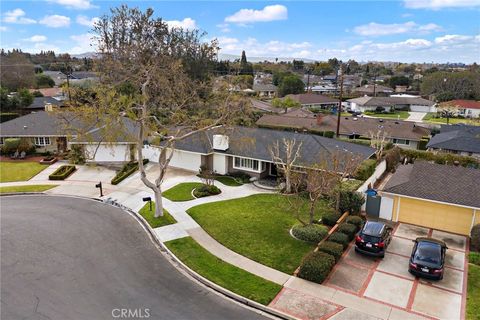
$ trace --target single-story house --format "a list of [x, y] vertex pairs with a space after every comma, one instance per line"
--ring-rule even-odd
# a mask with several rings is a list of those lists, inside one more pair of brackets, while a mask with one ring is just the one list
[[229, 129], [218, 127], [189, 136], [183, 140], [176, 142], [174, 152], [169, 165], [173, 167], [198, 172], [201, 165], [205, 166], [218, 174], [227, 174], [240, 171], [248, 174], [253, 177], [260, 178], [277, 175], [277, 169], [269, 150], [277, 141], [281, 144], [283, 139], [295, 139], [297, 144], [302, 143], [300, 150], [300, 156], [296, 164], [297, 168], [309, 167], [317, 163], [323, 158], [337, 151], [352, 153], [358, 155], [363, 159], [369, 159], [374, 153], [374, 149], [369, 147], [326, 138], [310, 134], [260, 128], [244, 127], [236, 127]]
[[52, 97], [45, 96], [47, 97], [35, 97], [33, 100], [32, 104], [28, 106], [23, 108], [24, 110], [33, 111], [44, 111], [42, 110], [48, 111], [47, 109], [51, 108], [62, 107], [64, 106], [64, 101], [59, 100]]
[[430, 163], [423, 161], [417, 161], [413, 164], [401, 165], [379, 193], [381, 197], [380, 210], [380, 218], [422, 226], [464, 235], [469, 235], [473, 225], [480, 223], [480, 170], [458, 166], [442, 165]]
[[277, 88], [275, 85], [271, 84], [267, 84], [255, 83], [252, 88], [260, 97], [267, 97], [272, 98], [276, 96], [277, 92]]
[[300, 103], [302, 107], [306, 108], [319, 109], [330, 109], [333, 107], [338, 106], [338, 99], [336, 99], [318, 94], [306, 93], [301, 94], [290, 94], [286, 96]]
[[471, 156], [480, 159], [480, 127], [476, 126], [471, 126], [460, 124], [454, 125], [442, 125], [439, 133], [438, 133], [427, 143], [427, 150], [434, 152], [439, 152], [452, 153], [467, 156]]
[[476, 118], [480, 117], [480, 101], [470, 100], [452, 100], [446, 102], [440, 103], [440, 107], [444, 106], [445, 105], [454, 107], [456, 110], [456, 115], [471, 118]]
[[[387, 140], [400, 147], [412, 149], [418, 149], [420, 141], [426, 136], [430, 136], [431, 132], [428, 128], [422, 127], [417, 125], [413, 122], [404, 121], [363, 117], [341, 116], [340, 127], [339, 133], [341, 137], [350, 139], [369, 138], [371, 133], [375, 133], [379, 131], [386, 132]], [[261, 127], [283, 129], [291, 129], [299, 131], [306, 131], [316, 133], [327, 131], [331, 131], [336, 132], [338, 116], [332, 115], [317, 114], [295, 111], [284, 114], [265, 114], [256, 122], [257, 126]]]
[[375, 84], [376, 85], [368, 84], [367, 85], [361, 86], [354, 89], [353, 92], [354, 92], [360, 95], [385, 97], [390, 95], [394, 93], [394, 91], [392, 88], [381, 85]]
[[401, 96], [393, 97], [372, 97], [364, 96], [366, 97], [361, 97], [347, 100], [349, 106], [351, 110], [364, 112], [367, 111], [374, 111], [384, 108], [382, 109], [386, 111], [397, 110], [405, 110], [417, 112], [436, 112], [436, 106], [435, 102], [418, 97], [405, 97]]
[[[126, 134], [122, 135], [115, 134], [116, 141], [104, 143], [105, 137], [111, 134], [105, 132], [105, 126], [101, 124], [92, 127], [87, 130], [81, 130], [85, 132], [80, 138], [72, 127], [81, 128], [81, 122], [72, 120], [70, 126], [54, 112], [40, 111], [28, 114], [2, 123], [0, 134], [0, 145], [3, 145], [5, 139], [10, 138], [25, 138], [30, 139], [31, 143], [35, 146], [38, 152], [44, 152], [61, 153], [71, 149], [72, 145], [79, 145], [86, 155], [92, 157], [89, 161], [100, 162], [120, 162], [129, 161], [134, 159], [135, 154], [132, 154], [132, 147], [135, 143], [132, 134], [134, 134], [134, 127], [133, 122], [126, 118], [122, 118], [122, 124], [118, 124], [118, 129], [125, 129]], [[114, 140], [110, 136], [109, 141]]]
[[51, 88], [44, 88], [34, 89], [30, 89], [28, 90], [32, 93], [36, 91], [37, 91], [43, 94], [44, 97], [53, 97], [58, 99], [56, 100], [61, 100], [66, 98], [66, 96], [64, 93], [62, 88], [60, 87], [53, 87]]
[[55, 84], [57, 87], [62, 85], [67, 80], [67, 76], [63, 73], [60, 71], [52, 71], [46, 70], [42, 72], [44, 73], [42, 74], [49, 76], [54, 80]]
[[324, 84], [319, 84], [309, 87], [311, 88], [306, 88], [307, 90], [316, 94], [337, 94], [339, 90], [339, 88], [335, 85], [328, 83], [327, 84], [323, 83]]

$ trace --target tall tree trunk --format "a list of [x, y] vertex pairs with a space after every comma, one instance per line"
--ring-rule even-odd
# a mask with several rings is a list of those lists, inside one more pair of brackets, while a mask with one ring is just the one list
[[291, 181], [290, 177], [291, 173], [290, 170], [286, 170], [285, 173], [285, 180], [286, 178], [285, 185], [285, 191], [287, 194], [291, 193]]
[[311, 199], [309, 214], [310, 215], [309, 224], [313, 224], [314, 220], [314, 215], [316, 203], [316, 199], [312, 200]]
[[159, 186], [157, 186], [159, 187], [154, 189], [155, 201], [155, 212], [154, 216], [155, 218], [162, 217], [163, 215], [163, 204], [161, 187]]
[[341, 195], [341, 191], [338, 191], [336, 194], [336, 212], [340, 214], [344, 214], [341, 212], [340, 211], [340, 205]]

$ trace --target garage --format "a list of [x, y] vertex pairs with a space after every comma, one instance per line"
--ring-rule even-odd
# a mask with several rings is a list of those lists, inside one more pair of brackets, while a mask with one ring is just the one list
[[187, 152], [179, 150], [174, 150], [174, 153], [171, 159], [169, 164], [171, 167], [180, 168], [191, 171], [198, 172], [200, 168], [201, 164], [201, 154], [197, 153]]
[[459, 234], [463, 234], [467, 235], [470, 233], [472, 222], [474, 215], [474, 209], [432, 202], [431, 201], [419, 200], [402, 197], [400, 197], [398, 215], [398, 221], [427, 227]]
[[480, 170], [475, 168], [463, 167], [459, 165], [443, 165], [417, 160], [414, 164], [400, 165], [379, 191], [382, 201], [380, 208], [380, 217], [382, 218], [463, 235], [470, 235], [471, 228], [476, 224], [480, 223], [480, 183]]

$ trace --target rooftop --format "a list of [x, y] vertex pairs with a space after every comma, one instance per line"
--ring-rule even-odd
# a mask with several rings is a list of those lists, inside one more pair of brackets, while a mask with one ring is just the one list
[[476, 126], [460, 125], [445, 126], [447, 125], [441, 127], [440, 133], [431, 138], [427, 145], [427, 148], [441, 149], [445, 150], [460, 151], [465, 152], [480, 153], [480, 127]]

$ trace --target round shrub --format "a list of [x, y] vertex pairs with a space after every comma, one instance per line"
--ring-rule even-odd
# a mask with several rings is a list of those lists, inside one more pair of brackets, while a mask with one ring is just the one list
[[327, 213], [322, 216], [322, 223], [328, 226], [334, 226], [341, 215], [337, 213], [331, 212]]
[[324, 226], [316, 224], [311, 224], [304, 226], [300, 224], [295, 224], [292, 229], [292, 234], [297, 238], [304, 241], [310, 242], [314, 242], [316, 243], [322, 240], [328, 233], [328, 229]]
[[349, 239], [348, 235], [345, 234], [340, 232], [334, 232], [329, 236], [328, 240], [332, 242], [338, 243], [342, 245], [344, 249], [348, 246], [349, 243]]
[[357, 228], [355, 225], [348, 223], [342, 223], [338, 228], [337, 230], [342, 233], [346, 234], [349, 238], [351, 241], [355, 235]]
[[331, 255], [335, 257], [335, 261], [338, 261], [341, 257], [343, 253], [343, 247], [341, 244], [330, 241], [325, 241], [319, 245], [318, 249], [321, 251]]
[[324, 252], [312, 252], [305, 256], [301, 263], [300, 268], [298, 275], [301, 278], [318, 283], [322, 283], [326, 279], [328, 275], [335, 263], [335, 258], [331, 255]]
[[361, 217], [357, 216], [349, 216], [346, 218], [346, 222], [355, 225], [357, 228], [357, 232], [360, 229], [363, 223], [363, 219]]
[[480, 224], [477, 224], [472, 227], [470, 238], [471, 236], [470, 247], [473, 252], [474, 251], [480, 252]]
[[221, 192], [221, 190], [217, 187], [213, 185], [209, 185], [203, 184], [202, 186], [198, 187], [194, 190], [193, 195], [198, 198], [214, 195], [220, 194]]

